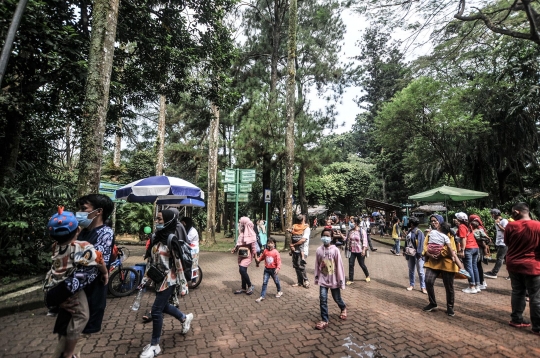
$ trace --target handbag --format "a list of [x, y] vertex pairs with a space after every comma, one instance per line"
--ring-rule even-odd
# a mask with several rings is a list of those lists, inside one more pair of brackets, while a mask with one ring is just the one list
[[250, 256], [250, 249], [246, 247], [242, 247], [238, 249], [238, 256], [246, 258]]
[[417, 251], [416, 249], [415, 240], [417, 237], [417, 230], [415, 233], [415, 239], [412, 238], [412, 234], [410, 238], [410, 239], [407, 240], [407, 244], [411, 243], [411, 246], [407, 245], [405, 248], [405, 255], [412, 256], [416, 256]]
[[151, 264], [146, 274], [156, 285], [156, 288], [166, 277], [166, 275], [164, 271], [160, 269], [155, 265]]

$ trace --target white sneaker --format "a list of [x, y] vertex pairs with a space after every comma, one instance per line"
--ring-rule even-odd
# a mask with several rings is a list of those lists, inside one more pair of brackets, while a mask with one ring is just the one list
[[478, 290], [474, 288], [469, 288], [471, 287], [464, 289], [462, 289], [462, 292], [469, 294], [475, 294], [480, 290], [476, 291]]
[[278, 298], [279, 298], [283, 295], [283, 291], [282, 293], [281, 291], [277, 293], [275, 297]]
[[159, 344], [154, 346], [149, 344], [148, 345], [144, 347], [143, 352], [140, 354], [139, 358], [152, 358], [157, 356], [161, 351]]
[[260, 298], [256, 299], [256, 303], [257, 301], [258, 303], [264, 300], [266, 298], [262, 297], [258, 297]]
[[483, 290], [487, 289], [487, 285], [483, 284], [479, 285], [477, 287], [478, 292], [479, 290]]
[[190, 328], [190, 324], [194, 317], [192, 313], [188, 313], [190, 314], [186, 315], [185, 321], [183, 323], [182, 334], [186, 334], [189, 330]]

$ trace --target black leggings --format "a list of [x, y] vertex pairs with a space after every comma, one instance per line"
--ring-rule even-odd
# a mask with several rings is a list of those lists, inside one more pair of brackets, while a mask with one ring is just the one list
[[479, 276], [480, 283], [478, 284], [483, 284], [484, 280], [484, 273], [483, 269], [482, 264], [483, 255], [479, 255], [480, 259], [481, 260], [477, 261], [477, 265]]
[[252, 286], [249, 276], [247, 272], [247, 267], [239, 266], [239, 270], [241, 277], [242, 285], [242, 289], [247, 290]]
[[364, 256], [360, 253], [351, 253], [351, 257], [349, 259], [349, 281], [354, 281], [354, 272], [355, 260], [356, 258], [358, 262], [364, 273], [367, 279], [368, 276], [369, 278], [369, 273], [367, 268], [365, 264], [365, 256]]

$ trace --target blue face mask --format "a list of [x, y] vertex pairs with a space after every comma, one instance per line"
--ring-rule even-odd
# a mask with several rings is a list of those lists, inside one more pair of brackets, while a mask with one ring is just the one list
[[323, 243], [324, 244], [330, 244], [332, 239], [330, 238], [332, 237], [327, 236], [323, 236], [322, 235], [321, 240]]
[[155, 230], [158, 231], [162, 230], [165, 226], [164, 224], [156, 224], [156, 226]]
[[80, 227], [85, 228], [86, 228], [91, 225], [92, 221], [93, 223], [94, 218], [90, 219], [88, 219], [88, 215], [99, 209], [96, 209], [91, 212], [76, 212], [76, 219], [78, 222]]

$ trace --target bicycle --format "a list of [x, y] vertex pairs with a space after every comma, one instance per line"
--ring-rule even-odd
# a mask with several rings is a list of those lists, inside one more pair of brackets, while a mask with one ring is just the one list
[[139, 272], [130, 267], [123, 267], [122, 263], [129, 257], [129, 249], [122, 247], [118, 247], [118, 257], [111, 265], [109, 271], [109, 278], [108, 289], [111, 294], [116, 297], [125, 297], [136, 291], [140, 278]]

